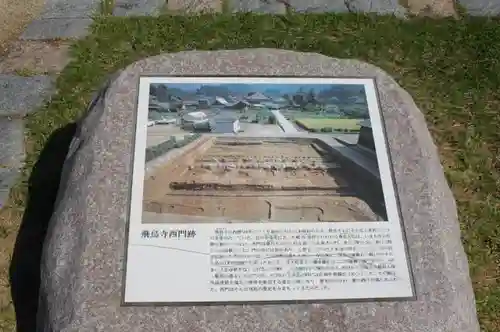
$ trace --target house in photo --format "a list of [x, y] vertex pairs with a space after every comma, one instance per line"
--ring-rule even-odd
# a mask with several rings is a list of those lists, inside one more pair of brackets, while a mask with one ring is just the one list
[[162, 102], [166, 102], [170, 101], [171, 96], [166, 85], [162, 84], [157, 84], [155, 85], [151, 85], [150, 88], [150, 96], [154, 96], [157, 100], [158, 101]]
[[228, 96], [223, 99], [225, 99], [227, 103], [232, 104], [233, 104], [239, 101], [242, 98], [238, 98], [232, 95], [228, 95]]
[[212, 103], [210, 99], [206, 98], [201, 98], [203, 99], [199, 99], [198, 103], [198, 107], [201, 109], [209, 109], [211, 107]]
[[323, 106], [324, 112], [324, 113], [331, 114], [333, 114], [340, 115], [341, 113], [339, 106], [338, 106], [334, 104], [326, 104]]
[[225, 98], [216, 96], [218, 97], [215, 97], [215, 101], [213, 102], [212, 106], [229, 106], [230, 104]]
[[229, 109], [238, 110], [246, 110], [251, 106], [248, 102], [244, 101], [240, 101], [236, 103], [231, 105], [227, 105], [225, 108]]
[[246, 101], [251, 104], [258, 104], [266, 102], [270, 102], [271, 100], [270, 98], [259, 92], [255, 92], [253, 93], [249, 93], [245, 98]]
[[280, 105], [287, 105], [289, 102], [290, 101], [282, 96], [277, 96], [272, 98], [271, 97], [271, 101], [275, 104]]
[[211, 132], [216, 133], [236, 133], [240, 132], [241, 128], [239, 119], [233, 115], [222, 114], [215, 116], [212, 120], [210, 124], [211, 128]]
[[271, 102], [264, 102], [260, 105], [262, 105], [267, 108], [271, 110], [278, 110], [282, 108], [282, 105], [277, 103], [273, 101], [269, 101]]
[[175, 107], [177, 106], [169, 102], [160, 102], [156, 100], [152, 100], [150, 99], [148, 110], [150, 111], [163, 112], [174, 112], [176, 111]]
[[201, 111], [197, 111], [195, 112], [190, 112], [186, 114], [182, 117], [183, 123], [194, 123], [194, 122], [207, 119], [207, 115], [203, 112]]
[[363, 104], [363, 106], [366, 102], [366, 100], [361, 96], [353, 96], [348, 98], [350, 102], [350, 103], [355, 104]]
[[182, 103], [183, 107], [187, 108], [188, 109], [197, 109], [199, 106], [199, 100], [189, 99], [187, 100], [183, 100]]
[[294, 104], [299, 105], [303, 105], [307, 104], [308, 100], [308, 97], [306, 93], [304, 92], [298, 92], [291, 96], [291, 98]]
[[208, 117], [207, 116], [204, 112], [200, 111], [195, 111], [197, 112], [190, 112], [186, 114], [181, 117], [181, 127], [185, 129], [193, 129], [193, 124], [195, 123], [208, 121]]

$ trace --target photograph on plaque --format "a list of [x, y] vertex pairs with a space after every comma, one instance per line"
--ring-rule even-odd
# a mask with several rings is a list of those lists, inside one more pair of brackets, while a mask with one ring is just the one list
[[313, 301], [318, 300], [349, 301], [368, 299], [409, 299], [414, 297], [413, 284], [382, 118], [374, 80], [370, 78], [234, 77], [141, 77], [139, 84], [129, 223], [128, 227], [123, 300], [124, 304], [152, 304]]

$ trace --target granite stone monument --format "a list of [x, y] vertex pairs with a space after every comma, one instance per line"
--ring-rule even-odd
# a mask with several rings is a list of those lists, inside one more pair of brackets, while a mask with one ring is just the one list
[[[270, 49], [243, 49], [233, 51], [185, 52], [155, 56], [134, 63], [113, 78], [97, 97], [80, 123], [68, 154], [55, 209], [46, 238], [43, 256], [38, 321], [39, 331], [121, 331], [175, 331], [179, 332], [206, 331], [284, 331], [395, 332], [405, 331], [479, 332], [467, 259], [461, 243], [455, 202], [445, 179], [436, 148], [427, 129], [424, 117], [411, 98], [389, 75], [377, 67], [355, 60], [342, 60], [316, 54]], [[132, 172], [134, 138], [139, 78], [144, 75], [258, 75], [334, 77], [371, 77], [375, 79], [386, 129], [411, 265], [416, 297], [409, 300], [320, 303], [203, 305], [181, 306], [145, 306], [123, 305], [124, 267]], [[149, 264], [163, 264], [160, 260]]]

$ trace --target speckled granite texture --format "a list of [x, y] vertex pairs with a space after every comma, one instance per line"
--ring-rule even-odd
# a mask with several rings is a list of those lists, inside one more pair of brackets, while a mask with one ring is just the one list
[[[68, 157], [60, 198], [49, 229], [42, 267], [40, 330], [73, 332], [100, 331], [112, 332], [151, 331], [196, 332], [200, 331], [243, 332], [325, 331], [332, 332], [479, 332], [473, 294], [468, 272], [468, 265], [461, 242], [454, 200], [445, 180], [435, 147], [426, 127], [423, 115], [417, 108], [409, 94], [400, 88], [387, 74], [373, 66], [353, 60], [338, 60], [315, 54], [265, 49], [231, 51], [195, 52], [162, 55], [137, 62], [124, 70], [113, 82], [82, 123], [81, 129], [73, 145], [74, 153]], [[131, 151], [138, 78], [142, 74], [208, 75], [227, 74], [322, 76], [368, 76], [377, 78], [384, 113], [414, 271], [418, 301], [391, 303], [262, 305], [195, 307], [120, 307], [125, 238], [125, 228], [131, 171]]]

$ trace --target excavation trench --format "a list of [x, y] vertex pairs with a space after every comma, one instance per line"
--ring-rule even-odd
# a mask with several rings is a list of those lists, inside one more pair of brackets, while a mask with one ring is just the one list
[[268, 221], [278, 222], [359, 221], [373, 221], [380, 219], [352, 185], [358, 180], [358, 175], [350, 175], [349, 168], [341, 158], [326, 147], [311, 140], [301, 140], [279, 139], [252, 141], [248, 139], [240, 140], [221, 140], [215, 139], [202, 146], [196, 146], [182, 155], [160, 167], [146, 177], [144, 185], [143, 207], [145, 214], [143, 222], [186, 222], [186, 220], [195, 220], [199, 222], [220, 222], [227, 219], [235, 222]]

